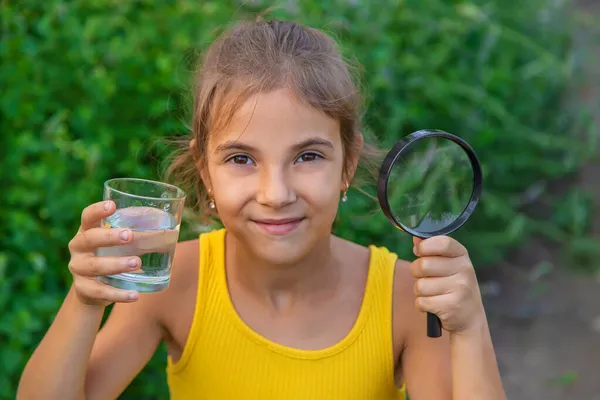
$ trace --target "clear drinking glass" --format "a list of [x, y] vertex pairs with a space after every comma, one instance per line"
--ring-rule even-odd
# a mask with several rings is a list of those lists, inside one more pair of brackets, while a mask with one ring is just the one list
[[99, 281], [117, 288], [142, 292], [158, 292], [167, 288], [170, 280], [171, 267], [179, 233], [186, 193], [178, 187], [164, 183], [136, 178], [117, 178], [106, 181], [104, 185], [104, 200], [112, 200], [116, 205], [116, 213], [101, 221], [104, 228], [129, 228], [133, 233], [133, 240], [126, 245], [98, 248], [97, 256], [140, 256], [142, 264], [140, 270], [129, 273], [97, 277]]

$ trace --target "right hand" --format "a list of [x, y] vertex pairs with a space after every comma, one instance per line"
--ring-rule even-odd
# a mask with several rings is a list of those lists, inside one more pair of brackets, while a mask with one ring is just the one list
[[117, 289], [102, 283], [95, 279], [98, 276], [111, 275], [126, 272], [132, 272], [138, 270], [141, 265], [141, 260], [138, 256], [118, 257], [100, 257], [95, 255], [98, 248], [128, 244], [133, 240], [133, 232], [129, 229], [109, 229], [101, 227], [101, 220], [113, 214], [116, 209], [115, 203], [111, 201], [103, 201], [91, 205], [82, 210], [81, 225], [76, 235], [69, 243], [69, 250], [71, 254], [71, 259], [69, 263], [69, 269], [74, 278], [73, 285], [78, 298], [85, 304], [105, 307], [114, 302], [124, 302], [128, 303], [136, 301], [139, 296], [138, 292]]

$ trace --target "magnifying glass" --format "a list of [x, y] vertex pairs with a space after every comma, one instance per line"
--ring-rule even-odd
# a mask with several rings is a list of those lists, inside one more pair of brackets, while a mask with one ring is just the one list
[[[482, 177], [481, 166], [473, 149], [466, 141], [452, 134], [439, 130], [421, 130], [410, 134], [396, 143], [386, 156], [380, 169], [377, 188], [379, 204], [384, 214], [395, 227], [413, 236], [424, 239], [435, 236], [448, 235], [461, 227], [469, 218], [475, 210], [482, 192]], [[440, 337], [442, 333], [441, 321], [435, 314], [427, 313], [427, 336], [432, 337]]]

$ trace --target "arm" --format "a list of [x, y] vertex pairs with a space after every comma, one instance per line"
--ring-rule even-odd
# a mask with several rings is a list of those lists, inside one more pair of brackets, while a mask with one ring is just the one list
[[159, 324], [155, 314], [161, 294], [147, 294], [141, 296], [139, 301], [133, 304], [119, 303], [115, 305], [103, 328], [98, 334], [89, 359], [85, 381], [85, 392], [88, 399], [100, 399], [117, 398], [146, 365], [155, 352], [163, 337], [163, 330]]
[[491, 337], [484, 314], [482, 324], [468, 332], [450, 333], [452, 371], [458, 371], [453, 374], [453, 399], [481, 399], [479, 398], [506, 400], [498, 368]]
[[92, 348], [95, 336], [101, 322], [104, 308], [85, 305], [77, 300], [72, 288], [65, 299], [52, 325], [26, 365], [19, 384], [17, 395], [17, 399], [59, 398], [70, 399], [80, 399], [85, 398], [83, 385], [87, 361]]
[[[405, 335], [405, 346], [400, 360], [404, 377], [411, 400], [432, 399], [454, 399], [458, 400], [479, 399], [506, 399], [497, 366], [495, 354], [487, 324], [482, 324], [477, 328], [467, 332], [457, 333], [444, 331], [441, 338], [428, 338], [426, 332], [426, 317], [424, 311], [410, 317], [410, 324]], [[489, 393], [494, 393], [497, 397], [490, 397]], [[414, 304], [414, 298], [410, 304]]]
[[399, 260], [396, 265], [394, 284], [394, 330], [396, 343], [402, 343], [402, 349], [399, 355], [397, 374], [397, 379], [402, 378], [406, 384], [411, 400], [426, 400], [430, 399], [443, 400], [452, 400], [452, 380], [449, 336], [446, 332], [439, 338], [428, 338], [426, 331], [426, 314], [415, 309], [415, 296], [413, 292], [413, 287], [416, 281], [410, 274], [410, 263]]
[[[474, 269], [463, 246], [449, 237], [435, 237], [425, 241], [415, 240], [416, 251], [419, 256], [410, 266], [410, 274], [415, 279], [403, 278], [412, 285], [412, 290], [404, 286], [404, 304], [413, 304], [412, 311], [405, 310], [406, 327], [405, 332], [405, 350], [401, 360], [408, 388], [412, 400], [435, 398], [439, 399], [472, 400], [479, 399], [506, 400], [498, 368], [480, 293]], [[425, 311], [432, 312], [440, 317], [445, 331], [441, 338], [427, 338]]]
[[[80, 229], [68, 245], [72, 256], [68, 266], [73, 276], [73, 284], [50, 328], [28, 362], [21, 377], [17, 394], [17, 399], [75, 399], [105, 397], [119, 393], [142, 367], [155, 350], [162, 336], [152, 304], [155, 297], [145, 296], [138, 300], [138, 294], [104, 285], [94, 278], [99, 275], [109, 275], [137, 269], [142, 261], [137, 257], [95, 257], [96, 248], [126, 244], [133, 240], [133, 233], [127, 229], [111, 229], [99, 228], [101, 219], [113, 213], [116, 207], [111, 201], [91, 205], [83, 211]], [[96, 336], [106, 306], [112, 303], [116, 303], [111, 316], [100, 333]]]
[[152, 356], [160, 341], [162, 332], [152, 318], [147, 300], [143, 298], [137, 302], [131, 304], [121, 303], [115, 305], [108, 320], [97, 335], [105, 307], [86, 305], [78, 299], [76, 294], [72, 288], [67, 296], [52, 325], [26, 365], [19, 384], [17, 399], [53, 399], [116, 398], [126, 387]]

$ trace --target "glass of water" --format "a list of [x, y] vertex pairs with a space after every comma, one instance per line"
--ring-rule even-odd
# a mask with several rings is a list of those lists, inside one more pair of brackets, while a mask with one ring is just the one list
[[133, 240], [128, 244], [102, 248], [97, 251], [97, 256], [140, 256], [142, 265], [139, 270], [128, 273], [97, 277], [99, 281], [117, 288], [142, 292], [158, 292], [166, 289], [169, 284], [173, 258], [179, 234], [186, 193], [178, 187], [164, 183], [136, 178], [117, 178], [106, 181], [104, 185], [104, 200], [112, 200], [116, 205], [115, 213], [101, 221], [104, 228], [129, 228], [133, 233]]

